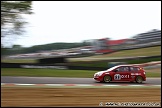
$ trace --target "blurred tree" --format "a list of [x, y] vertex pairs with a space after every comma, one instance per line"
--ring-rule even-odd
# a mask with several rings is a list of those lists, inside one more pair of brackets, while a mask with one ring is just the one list
[[21, 49], [22, 48], [21, 45], [14, 45], [13, 44], [12, 49]]
[[[10, 39], [11, 38], [15, 39], [16, 38], [12, 36], [19, 35], [20, 35], [24, 32], [23, 27], [24, 29], [24, 24], [28, 23], [26, 22], [25, 22], [22, 16], [24, 14], [32, 14], [31, 9], [31, 5], [32, 1], [1, 1], [1, 38], [4, 37], [6, 37], [10, 35]], [[1, 46], [2, 48], [2, 45]]]

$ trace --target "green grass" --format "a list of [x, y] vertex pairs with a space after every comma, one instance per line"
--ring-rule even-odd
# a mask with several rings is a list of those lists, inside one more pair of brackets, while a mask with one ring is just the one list
[[[64, 70], [48, 69], [30, 69], [14, 68], [1, 68], [1, 76], [23, 76], [38, 77], [71, 77], [86, 78], [93, 78], [94, 73], [98, 71], [94, 71], [80, 70]], [[159, 68], [155, 70], [153, 69], [146, 70], [146, 76], [149, 77], [161, 77], [161, 68]]]
[[[69, 59], [71, 63], [71, 65], [75, 66], [79, 66], [96, 67], [103, 67], [101, 68], [107, 67], [109, 66], [109, 62], [108, 64], [109, 59], [114, 58], [121, 57], [125, 57], [142, 56], [150, 56], [161, 55], [161, 46], [157, 46], [153, 47], [143, 48], [140, 49], [126, 50], [121, 51], [112, 53], [110, 54], [106, 54], [94, 56], [89, 57], [75, 58], [69, 58]], [[149, 62], [156, 61], [161, 61], [161, 57], [154, 57], [156, 58], [138, 59], [129, 59], [119, 60], [115, 60], [115, 62], [124, 62], [128, 64], [137, 64]]]
[[93, 71], [79, 70], [64, 70], [48, 69], [29, 69], [13, 68], [1, 68], [1, 76], [26, 76], [41, 77], [75, 77], [88, 78], [92, 78], [94, 74], [97, 71]]
[[[77, 66], [93, 67], [100, 67], [104, 68], [109, 66], [110, 65], [111, 65], [109, 61], [107, 60], [99, 60], [97, 61], [81, 61], [70, 63], [70, 65]], [[161, 57], [157, 57], [155, 58], [140, 59], [136, 59], [126, 60], [128, 59], [120, 60], [116, 60], [116, 62], [125, 62], [127, 64], [139, 64], [148, 62], [157, 61], [161, 61]]]
[[161, 61], [161, 57], [156, 57], [152, 58], [143, 58], [139, 59], [127, 60], [123, 61], [129, 64], [137, 64], [150, 62], [155, 61]]
[[1, 62], [8, 63], [37, 63], [37, 60], [35, 59], [2, 59]]
[[154, 69], [145, 69], [146, 73], [146, 76], [148, 77], [152, 76], [150, 77], [161, 77], [161, 68], [156, 68]]
[[92, 56], [97, 58], [108, 57], [126, 57], [141, 56], [148, 56], [161, 55], [161, 46], [155, 46], [155, 47], [141, 48], [140, 49], [126, 50], [121, 51], [112, 53], [110, 54], [101, 55], [100, 57], [100, 55], [96, 56]]
[[158, 73], [154, 72], [156, 73], [152, 72], [146, 72], [146, 77], [161, 77], [161, 73]]
[[127, 57], [143, 56], [150, 56], [161, 55], [161, 46], [154, 46], [156, 47], [141, 48], [139, 49], [125, 50], [120, 51], [108, 54], [98, 55], [88, 57], [74, 58], [70, 58], [68, 59], [72, 62], [83, 61], [95, 61], [102, 60], [106, 60], [114, 58]]

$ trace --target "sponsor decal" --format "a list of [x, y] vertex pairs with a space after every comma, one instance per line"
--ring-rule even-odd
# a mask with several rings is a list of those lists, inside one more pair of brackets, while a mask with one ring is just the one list
[[131, 73], [131, 75], [141, 75], [141, 73]]
[[124, 78], [129, 78], [129, 75], [125, 75], [115, 74], [114, 76], [114, 80], [120, 80]]
[[131, 73], [131, 75], [136, 75], [133, 73]]

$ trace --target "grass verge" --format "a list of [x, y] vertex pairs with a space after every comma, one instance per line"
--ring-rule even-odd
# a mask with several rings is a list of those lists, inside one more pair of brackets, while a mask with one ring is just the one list
[[161, 46], [153, 46], [155, 47], [141, 48], [139, 49], [125, 50], [120, 51], [109, 54], [94, 56], [90, 56], [93, 57], [98, 58], [113, 57], [127, 57], [142, 56], [148, 56], [161, 55]]
[[[21, 87], [15, 88], [16, 87], [10, 88], [2, 87], [1, 90], [1, 101], [2, 107], [39, 107], [37, 106], [46, 107], [74, 107], [98, 107], [102, 102], [102, 107], [106, 107], [106, 103], [117, 103], [123, 103], [123, 102], [127, 103], [129, 102], [136, 104], [135, 107], [140, 106], [138, 107], [160, 107], [161, 105], [161, 89], [159, 88], [108, 88], [110, 89], [104, 88], [81, 88], [83, 89], [77, 88], [19, 88]], [[119, 104], [121, 105], [116, 107], [128, 107], [126, 106], [121, 104]], [[145, 102], [145, 105], [140, 105]], [[107, 106], [108, 107], [113, 107], [111, 106]], [[156, 106], [155, 105], [154, 103], [156, 103]], [[141, 103], [139, 104], [135, 103]], [[129, 107], [133, 106], [131, 105], [132, 106], [128, 106]]]
[[94, 73], [97, 71], [78, 70], [64, 70], [48, 69], [27, 69], [11, 68], [1, 68], [1, 76], [29, 76], [33, 77], [31, 76], [36, 77], [75, 77], [88, 78], [92, 78]]

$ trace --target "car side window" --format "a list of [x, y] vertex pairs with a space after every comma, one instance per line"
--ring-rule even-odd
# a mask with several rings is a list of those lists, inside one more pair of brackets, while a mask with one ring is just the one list
[[116, 69], [118, 73], [119, 72], [128, 72], [129, 71], [129, 67], [120, 67]]
[[130, 71], [134, 71], [134, 67], [130, 67]]
[[125, 68], [121, 67], [119, 68], [120, 72], [123, 72], [125, 70], [123, 69]]
[[115, 69], [116, 72], [119, 72], [123, 71], [123, 68], [121, 67]]
[[139, 68], [137, 67], [130, 67], [130, 70], [135, 72], [139, 71]]
[[124, 71], [128, 72], [129, 71], [129, 67], [124, 67]]
[[118, 72], [121, 70], [118, 68], [116, 68], [115, 71]]
[[138, 71], [140, 69], [138, 67], [134, 67], [134, 71]]

